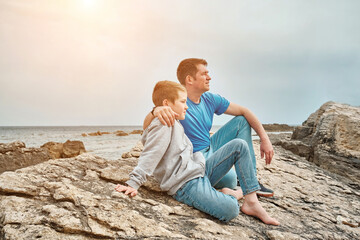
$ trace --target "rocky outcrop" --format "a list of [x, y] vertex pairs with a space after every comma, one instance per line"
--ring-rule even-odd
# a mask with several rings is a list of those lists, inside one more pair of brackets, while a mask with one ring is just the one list
[[64, 143], [49, 142], [45, 144], [39, 148], [26, 148], [25, 143], [18, 141], [10, 143], [0, 143], [0, 173], [7, 171], [12, 171], [17, 169], [26, 167], [41, 163], [50, 159], [63, 158], [68, 158], [77, 156], [82, 153], [86, 152], [84, 145], [81, 141], [69, 141], [69, 140]]
[[79, 141], [71, 141], [69, 140], [64, 143], [53, 142], [49, 142], [41, 146], [41, 148], [47, 149], [52, 159], [63, 158], [68, 158], [77, 156], [85, 152], [86, 152], [83, 142]]
[[130, 134], [143, 134], [143, 130], [132, 130], [134, 131], [130, 132]]
[[122, 157], [123, 159], [135, 157], [135, 158], [139, 158], [143, 149], [143, 146], [141, 142], [138, 142], [136, 146], [132, 148], [129, 152], [124, 152], [122, 155]]
[[294, 126], [290, 126], [286, 124], [279, 124], [275, 123], [273, 124], [263, 124], [264, 129], [269, 132], [279, 132], [292, 131], [296, 128]]
[[37, 164], [46, 161], [50, 159], [50, 155], [48, 153], [45, 149], [37, 148], [26, 148], [25, 143], [18, 141], [10, 143], [0, 143], [0, 173], [7, 171], [12, 171], [21, 168]]
[[128, 133], [121, 130], [119, 130], [112, 133], [110, 132], [103, 132], [99, 131], [90, 133], [84, 133], [80, 134], [84, 137], [91, 136], [101, 136], [105, 134], [115, 134], [117, 136], [128, 136], [130, 134], [142, 134], [143, 132], [143, 130], [133, 130], [132, 132]]
[[89, 134], [83, 133], [82, 136], [84, 136], [84, 137], [88, 135], [91, 136], [101, 136], [105, 134], [110, 134], [110, 132], [106, 132], [96, 131], [98, 132], [87, 133]]
[[295, 129], [293, 133], [290, 141], [284, 140], [276, 143], [298, 155], [303, 156], [310, 161], [315, 163], [319, 166], [323, 168], [351, 179], [357, 186], [360, 190], [360, 108], [332, 102], [328, 102], [323, 105], [315, 113], [311, 114], [307, 120], [300, 126]]
[[123, 131], [119, 130], [113, 133], [117, 135], [115, 136], [125, 136], [129, 135], [129, 134]]
[[[137, 159], [133, 158], [111, 161], [86, 153], [74, 158], [52, 160], [12, 172], [6, 172], [0, 175], [0, 239], [62, 239], [235, 239], [360, 239], [360, 192], [343, 182], [341, 178], [278, 146], [274, 146], [276, 154], [271, 165], [265, 167], [264, 160], [258, 161], [258, 176], [261, 182], [275, 190], [275, 196], [271, 198], [260, 198], [260, 202], [269, 213], [280, 221], [280, 226], [269, 226], [252, 217], [241, 214], [236, 218], [225, 224], [203, 213], [178, 202], [158, 189], [158, 184], [152, 178], [139, 189], [139, 193], [134, 199], [113, 190], [117, 183], [123, 183], [128, 179], [128, 175], [137, 164]], [[254, 146], [257, 157], [259, 159], [259, 143], [255, 141]]]

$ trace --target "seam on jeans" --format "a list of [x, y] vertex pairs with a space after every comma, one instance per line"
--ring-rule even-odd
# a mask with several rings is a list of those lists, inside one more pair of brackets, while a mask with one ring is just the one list
[[254, 187], [249, 189], [250, 190], [246, 190], [243, 194], [244, 195], [246, 195], [250, 193], [255, 192], [260, 189], [261, 189], [259, 185], [258, 185]]
[[[210, 211], [207, 207], [204, 206], [206, 205], [202, 205], [202, 208], [205, 210], [203, 211], [197, 208], [194, 203], [198, 201], [194, 201], [194, 199], [189, 195], [188, 195], [186, 191], [183, 191], [183, 195], [186, 195], [187, 198], [191, 200], [192, 207], [196, 208], [196, 209], [212, 216], [222, 221], [227, 222], [231, 220], [232, 219], [227, 219], [226, 217], [222, 215], [220, 216], [216, 216], [213, 210]], [[229, 197], [232, 197], [237, 201], [235, 197], [231, 196]], [[240, 207], [238, 203], [237, 203], [239, 207]], [[196, 205], [199, 206], [197, 203]], [[184, 203], [186, 204], [185, 201]], [[204, 212], [205, 211], [207, 212]]]
[[244, 190], [243, 195], [247, 195], [248, 194], [256, 191], [260, 189], [260, 187], [257, 179], [256, 179], [257, 181], [256, 186], [249, 188], [249, 185], [246, 180], [243, 173], [242, 169], [239, 166], [239, 169], [241, 173], [241, 177], [245, 186], [245, 192]]
[[[240, 166], [239, 165], [239, 170], [241, 174], [241, 177], [245, 186], [245, 192], [248, 192], [248, 185], [246, 181], [242, 170]], [[244, 192], [243, 195], [246, 195]]]
[[[245, 178], [241, 167], [239, 167], [239, 169], [241, 173], [241, 179], [242, 179], [245, 186], [245, 190], [244, 195], [248, 195], [246, 194], [256, 191], [260, 189], [259, 185], [257, 183], [257, 186], [249, 189], [248, 184]], [[239, 154], [240, 156], [240, 151], [236, 150], [237, 151], [232, 152], [228, 155], [225, 157], [224, 157], [222, 161], [215, 165], [214, 169], [218, 167], [218, 166], [229, 158], [234, 154]], [[215, 183], [214, 182], [214, 186], [224, 177], [231, 168]], [[209, 177], [210, 177], [213, 175], [211, 174]], [[240, 157], [239, 159], [236, 160], [240, 160]], [[213, 170], [212, 173], [214, 172]]]
[[[183, 194], [187, 197], [187, 198], [191, 200], [192, 207], [193, 207], [201, 211], [200, 209], [196, 208], [194, 203], [196, 202], [194, 200], [190, 195], [189, 196], [185, 190]], [[208, 213], [213, 216], [217, 218], [213, 212], [212, 211], [208, 211], [210, 210], [204, 206], [206, 205], [202, 206], [202, 207], [206, 212], [204, 213]], [[222, 215], [221, 218], [224, 218]]]
[[[219, 165], [232, 156], [232, 154], [239, 153], [240, 153], [240, 152], [236, 150], [237, 151], [232, 152], [227, 156], [225, 158], [224, 157], [222, 161], [215, 165], [213, 169], [217, 168]], [[231, 166], [228, 171], [215, 183], [214, 182], [214, 186], [228, 173], [231, 168]], [[211, 178], [211, 175], [212, 177], [214, 171], [213, 170], [210, 176], [209, 174], [209, 178]]]

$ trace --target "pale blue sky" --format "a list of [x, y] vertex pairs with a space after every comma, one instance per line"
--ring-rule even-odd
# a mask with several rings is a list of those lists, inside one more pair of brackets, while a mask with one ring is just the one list
[[[330, 0], [306, 1], [293, 0], [273, 1], [242, 1], [197, 1], [183, 0], [179, 1], [59, 0], [0, 0], [0, 126], [43, 125], [141, 125], [144, 117], [152, 108], [151, 96], [153, 85], [160, 80], [176, 80], [176, 67], [183, 58], [194, 57], [206, 58], [212, 79], [210, 90], [252, 110], [263, 123], [277, 123], [300, 124], [323, 103], [330, 100], [360, 106], [360, 1], [334, 1]], [[224, 124], [230, 117], [220, 116], [215, 118], [214, 124]]]

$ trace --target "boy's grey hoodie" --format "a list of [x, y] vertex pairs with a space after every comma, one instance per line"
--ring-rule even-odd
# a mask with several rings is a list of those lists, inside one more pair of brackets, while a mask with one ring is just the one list
[[157, 179], [160, 184], [160, 188], [165, 191], [170, 195], [174, 195], [179, 188], [188, 181], [198, 177], [203, 177], [205, 173], [205, 159], [200, 151], [193, 154], [193, 147], [191, 142], [185, 134], [182, 125], [176, 120], [174, 126], [170, 127], [162, 125], [158, 118], [155, 118], [144, 132], [141, 140], [144, 146], [144, 149], [139, 159], [138, 164], [130, 174], [130, 179], [125, 183], [137, 190], [146, 180], [148, 176], [152, 175]]

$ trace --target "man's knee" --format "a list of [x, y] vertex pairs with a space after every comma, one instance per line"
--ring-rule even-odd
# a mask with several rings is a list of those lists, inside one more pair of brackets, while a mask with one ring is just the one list
[[237, 177], [236, 173], [234, 169], [230, 169], [228, 173], [214, 186], [217, 189], [221, 189], [226, 187], [234, 190], [237, 185]]
[[239, 138], [235, 138], [237, 139], [234, 139], [229, 142], [236, 151], [243, 151], [243, 150], [247, 151], [249, 148], [248, 143], [244, 140]]
[[237, 116], [232, 119], [237, 122], [240, 129], [241, 128], [247, 128], [251, 129], [250, 125], [247, 120], [244, 116]]

